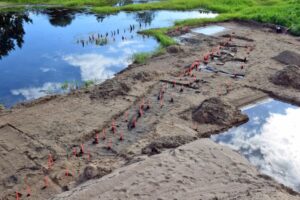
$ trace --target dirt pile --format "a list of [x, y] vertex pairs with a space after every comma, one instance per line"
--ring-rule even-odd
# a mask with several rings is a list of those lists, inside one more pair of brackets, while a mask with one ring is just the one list
[[186, 33], [190, 32], [190, 28], [188, 27], [178, 27], [178, 28], [171, 30], [167, 33], [168, 35], [173, 37], [182, 35]]
[[271, 82], [277, 85], [289, 86], [298, 89], [300, 89], [300, 67], [299, 67], [295, 65], [290, 65], [288, 66], [287, 66], [283, 69], [279, 71], [277, 71], [274, 75], [270, 77]]
[[300, 54], [290, 51], [287, 50], [280, 53], [280, 54], [272, 58], [275, 60], [284, 64], [291, 65], [295, 65], [300, 66]]
[[136, 80], [144, 82], [150, 81], [152, 80], [159, 75], [158, 73], [154, 71], [155, 72], [148, 72], [143, 71], [139, 72], [134, 75], [133, 74], [133, 79]]
[[145, 154], [152, 155], [161, 153], [162, 150], [166, 149], [175, 148], [188, 143], [196, 139], [196, 138], [192, 136], [182, 135], [179, 135], [175, 136], [171, 136], [161, 137], [152, 142], [148, 145], [142, 149], [142, 153]]
[[91, 99], [108, 99], [119, 96], [127, 94], [130, 90], [130, 87], [123, 82], [119, 82], [118, 80], [114, 79], [110, 79], [106, 81], [103, 84], [95, 86], [98, 88], [93, 89], [93, 90], [90, 96]]
[[248, 118], [246, 115], [242, 114], [240, 110], [235, 107], [227, 102], [219, 98], [213, 97], [211, 98], [206, 100], [192, 112], [192, 118], [193, 120], [198, 122], [199, 123], [204, 123], [222, 125], [229, 125], [236, 124], [240, 122], [248, 120]]
[[175, 54], [181, 52], [183, 52], [183, 50], [184, 49], [180, 48], [181, 47], [177, 45], [174, 45], [167, 47], [167, 52], [170, 53]]

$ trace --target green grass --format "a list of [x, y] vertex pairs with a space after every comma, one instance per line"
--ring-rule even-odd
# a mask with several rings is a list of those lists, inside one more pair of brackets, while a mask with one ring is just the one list
[[164, 54], [166, 52], [166, 48], [163, 46], [161, 45], [152, 52], [144, 53], [145, 52], [139, 53], [137, 53], [132, 56], [132, 59], [134, 63], [139, 64], [145, 64], [147, 60], [151, 58], [152, 57], [158, 56]]
[[91, 80], [86, 80], [88, 81], [84, 81], [84, 83], [83, 87], [86, 88], [90, 87], [91, 86], [95, 85], [95, 81]]
[[3, 0], [5, 1], [0, 0], [0, 5], [1, 7], [1, 2], [11, 4], [11, 3], [18, 4], [45, 4], [54, 5], [73, 6], [78, 6], [76, 7], [85, 6], [111, 6], [116, 4], [117, 2], [117, 0]]
[[135, 53], [132, 57], [134, 63], [141, 64], [145, 64], [147, 60], [151, 57], [151, 53], [146, 53], [142, 52], [144, 53]]

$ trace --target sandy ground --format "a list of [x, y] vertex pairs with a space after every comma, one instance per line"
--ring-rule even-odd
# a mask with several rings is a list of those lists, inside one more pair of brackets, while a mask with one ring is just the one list
[[[87, 179], [103, 177], [95, 183], [89, 181], [91, 199], [102, 199], [103, 186], [96, 183], [104, 181], [112, 187], [107, 193], [103, 193], [103, 200], [115, 195], [115, 199], [129, 197], [139, 199], [143, 197], [134, 196], [133, 188], [149, 194], [140, 193], [137, 195], [157, 195], [160, 190], [166, 199], [174, 189], [179, 190], [176, 199], [181, 199], [189, 191], [191, 200], [201, 193], [204, 199], [220, 198], [225, 199], [246, 198], [249, 193], [252, 199], [279, 199], [298, 198], [273, 181], [258, 175], [257, 171], [237, 153], [219, 146], [208, 140], [200, 140], [182, 147], [186, 151], [180, 153], [181, 147], [173, 151], [179, 153], [177, 158], [171, 151], [138, 162], [143, 148], [157, 138], [182, 135], [200, 138], [228, 129], [231, 125], [196, 124], [191, 118], [191, 111], [203, 101], [211, 97], [219, 97], [238, 107], [266, 97], [270, 96], [300, 105], [299, 91], [290, 87], [276, 86], [268, 78], [286, 65], [271, 59], [286, 49], [300, 54], [300, 42], [298, 38], [283, 34], [278, 34], [266, 27], [231, 22], [218, 24], [225, 27], [229, 30], [213, 37], [198, 34], [181, 45], [182, 52], [168, 53], [151, 59], [144, 65], [133, 65], [119, 74], [113, 79], [91, 88], [74, 92], [68, 95], [47, 97], [15, 107], [11, 110], [0, 112], [0, 149], [1, 153], [0, 174], [0, 183], [1, 199], [16, 199], [16, 191], [23, 197], [30, 193], [29, 199], [47, 199], [66, 190], [71, 190], [74, 198], [80, 199], [84, 195], [85, 187], [73, 188]], [[230, 39], [223, 34], [232, 34], [232, 39], [223, 50], [228, 53], [222, 64], [219, 59], [209, 60], [209, 66], [234, 74], [243, 74], [245, 78], [233, 78], [225, 74], [193, 70], [190, 75], [181, 73], [197, 59], [203, 59], [203, 55]], [[113, 178], [109, 175], [103, 176], [118, 168], [123, 169], [129, 182], [120, 175]], [[171, 167], [176, 167], [171, 178], [175, 184], [168, 184], [167, 176]], [[83, 176], [84, 169], [89, 165], [93, 165], [96, 170]], [[147, 165], [152, 162], [158, 163], [166, 159], [166, 164]], [[143, 169], [138, 166], [145, 166], [149, 172], [136, 171]], [[135, 128], [127, 128], [133, 124], [134, 118], [137, 119]], [[175, 177], [181, 173], [183, 177], [186, 169], [187, 178]], [[93, 144], [97, 133], [99, 138], [98, 144]], [[137, 114], [143, 105], [141, 118]], [[83, 153], [80, 153], [80, 145], [84, 146]], [[202, 163], [204, 158], [207, 166], [195, 163]], [[163, 99], [157, 100], [163, 91]], [[248, 62], [242, 62], [245, 56]], [[177, 179], [181, 179], [181, 183], [176, 183]], [[97, 195], [92, 191], [100, 191]], [[202, 173], [195, 173], [198, 169]], [[190, 156], [185, 157], [184, 152]], [[159, 176], [160, 182], [156, 183]], [[140, 184], [141, 179], [145, 182]]]
[[91, 200], [102, 199], [167, 199], [257, 199], [261, 200], [276, 199], [299, 199], [299, 196], [288, 194], [286, 190], [280, 187], [271, 180], [265, 179], [261, 176], [253, 166], [249, 166], [248, 161], [229, 149], [216, 144], [208, 139], [201, 139], [175, 149], [166, 151], [158, 155], [146, 158], [142, 161], [130, 165], [116, 170], [112, 173], [100, 179], [91, 181], [81, 185], [73, 190], [59, 195], [51, 200], [76, 200], [89, 199]]

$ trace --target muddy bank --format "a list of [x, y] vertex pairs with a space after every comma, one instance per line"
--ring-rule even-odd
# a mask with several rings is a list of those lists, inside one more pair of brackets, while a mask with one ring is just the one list
[[[31, 199], [47, 199], [66, 190], [70, 190], [79, 184], [89, 179], [104, 177], [98, 181], [107, 181], [105, 174], [125, 166], [127, 174], [137, 174], [141, 173], [135, 163], [148, 166], [149, 159], [142, 155], [142, 149], [147, 155], [154, 145], [159, 152], [182, 145], [195, 139], [205, 137], [227, 129], [236, 123], [237, 109], [241, 106], [273, 94], [281, 98], [291, 99], [300, 106], [299, 89], [274, 84], [269, 78], [287, 66], [272, 58], [287, 49], [300, 54], [300, 44], [297, 38], [284, 34], [278, 34], [271, 32], [270, 28], [261, 26], [249, 26], [232, 22], [217, 24], [225, 27], [226, 31], [213, 36], [195, 34], [191, 40], [184, 40], [180, 48], [171, 50], [165, 54], [151, 59], [144, 65], [132, 65], [114, 78], [94, 87], [62, 96], [48, 97], [19, 106], [0, 114], [1, 157], [0, 190], [2, 199], [16, 199], [16, 190], [25, 197], [30, 187]], [[205, 188], [204, 199], [215, 196], [229, 199], [241, 191], [241, 198], [246, 198], [249, 192], [260, 191], [253, 198], [265, 197], [270, 199], [299, 198], [291, 195], [275, 182], [258, 177], [258, 172], [236, 153], [226, 149], [226, 155], [215, 158], [210, 152], [213, 148], [214, 155], [221, 154], [222, 148], [207, 140], [201, 140], [184, 147], [193, 149], [188, 155], [197, 155], [196, 161], [189, 163], [190, 167], [174, 170], [182, 173], [182, 181], [191, 181], [182, 169], [193, 170], [201, 170], [207, 167], [196, 168], [203, 161], [197, 160], [204, 156], [212, 166], [208, 166], [206, 174], [202, 173], [195, 179], [195, 183], [203, 185], [211, 180], [227, 183], [234, 179], [227, 196], [228, 187], [208, 184]], [[222, 99], [227, 105], [221, 103], [220, 110], [229, 105], [235, 108], [231, 114], [232, 119], [225, 122], [226, 113], [220, 123], [211, 123], [205, 120], [200, 123], [192, 119], [193, 110], [210, 98]], [[165, 169], [161, 166], [149, 169], [149, 179], [155, 172], [162, 173], [174, 165], [176, 159], [188, 159], [181, 155], [177, 158], [168, 152], [150, 159], [166, 158]], [[232, 156], [237, 160], [233, 166], [242, 161], [243, 166], [223, 168], [218, 167], [217, 163], [224, 161], [229, 167], [231, 162], [226, 162], [226, 156]], [[110, 186], [112, 189], [102, 195], [121, 194], [117, 187]], [[178, 193], [179, 197], [189, 192], [193, 194], [194, 188], [190, 187]], [[161, 188], [174, 187], [169, 182], [165, 182]], [[161, 138], [174, 138], [166, 142], [157, 142]], [[73, 191], [78, 191], [78, 198], [82, 196], [80, 187]], [[214, 173], [209, 167], [216, 167], [219, 173]], [[127, 185], [126, 191], [136, 187]], [[148, 192], [149, 184], [139, 189], [146, 188]], [[161, 181], [169, 179], [163, 176]], [[231, 174], [228, 177], [220, 174]], [[133, 181], [137, 176], [132, 176]], [[129, 197], [134, 194], [129, 192]], [[171, 194], [166, 192], [166, 196]]]

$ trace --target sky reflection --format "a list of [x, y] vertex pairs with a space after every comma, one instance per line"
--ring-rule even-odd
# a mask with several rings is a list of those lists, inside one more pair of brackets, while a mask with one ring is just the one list
[[299, 192], [300, 190], [300, 138], [300, 125], [299, 121], [300, 115], [300, 108], [293, 106], [289, 104], [274, 100], [269, 100], [259, 104], [250, 106], [244, 109], [243, 112], [249, 116], [250, 121], [238, 127], [231, 129], [223, 134], [212, 136], [213, 140], [221, 144], [226, 145], [238, 151], [242, 154], [263, 173], [275, 178], [278, 182], [282, 183], [290, 187]]

